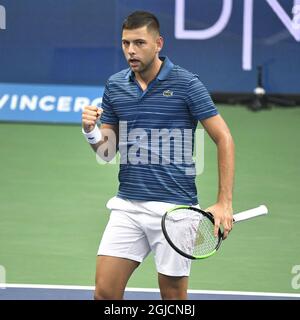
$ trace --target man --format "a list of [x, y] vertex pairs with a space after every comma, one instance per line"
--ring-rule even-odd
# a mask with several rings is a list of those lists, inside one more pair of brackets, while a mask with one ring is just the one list
[[[186, 174], [186, 167], [193, 168], [194, 164], [188, 163], [175, 163], [174, 158], [178, 149], [173, 146], [171, 150], [174, 154], [172, 159], [165, 159], [160, 148], [154, 148], [151, 133], [160, 130], [162, 141], [159, 147], [164, 141], [163, 130], [181, 132], [188, 129], [194, 133], [199, 120], [217, 146], [219, 175], [219, 191], [216, 203], [207, 209], [215, 216], [215, 234], [223, 226], [225, 239], [232, 228], [232, 196], [234, 169], [234, 145], [229, 129], [215, 107], [209, 95], [197, 76], [172, 63], [167, 57], [159, 57], [163, 44], [163, 39], [160, 35], [158, 20], [152, 13], [137, 11], [128, 16], [122, 26], [122, 48], [130, 68], [113, 75], [107, 82], [103, 98], [102, 109], [91, 106], [85, 107], [82, 116], [83, 132], [95, 152], [105, 145], [110, 151], [115, 142], [121, 154], [121, 160], [119, 178], [120, 182], [118, 195], [108, 202], [107, 207], [112, 210], [108, 224], [102, 238], [97, 257], [95, 299], [122, 299], [127, 282], [133, 272], [152, 249], [154, 255], [162, 299], [187, 299], [188, 278], [190, 270], [190, 261], [177, 253], [169, 246], [163, 236], [160, 225], [161, 217], [165, 211], [175, 204], [198, 205], [195, 183], [195, 175]], [[96, 124], [101, 115], [101, 125], [100, 130]]]

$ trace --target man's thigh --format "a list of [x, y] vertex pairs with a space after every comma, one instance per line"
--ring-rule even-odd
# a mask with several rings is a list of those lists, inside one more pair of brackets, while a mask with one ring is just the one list
[[125, 288], [128, 281], [133, 272], [138, 266], [139, 262], [133, 260], [115, 257], [109, 256], [101, 256], [101, 255], [97, 257], [96, 270], [96, 278], [95, 299], [122, 299], [123, 297]]

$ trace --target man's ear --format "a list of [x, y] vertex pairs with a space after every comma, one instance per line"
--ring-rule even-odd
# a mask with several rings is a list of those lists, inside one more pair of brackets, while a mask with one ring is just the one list
[[159, 53], [162, 49], [164, 42], [163, 38], [160, 36], [159, 36], [156, 41], [157, 45], [157, 53]]

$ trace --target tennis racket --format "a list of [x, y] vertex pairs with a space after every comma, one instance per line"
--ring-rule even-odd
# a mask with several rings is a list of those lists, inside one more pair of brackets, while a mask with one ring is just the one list
[[[223, 233], [219, 229], [217, 238], [214, 235], [214, 219], [213, 215], [200, 209], [189, 206], [177, 206], [167, 211], [163, 216], [161, 223], [163, 233], [170, 246], [180, 254], [185, 257], [191, 259], [203, 259], [212, 256], [219, 248], [222, 242]], [[267, 214], [268, 210], [264, 204], [259, 206], [233, 215], [233, 222], [235, 223], [256, 217]]]

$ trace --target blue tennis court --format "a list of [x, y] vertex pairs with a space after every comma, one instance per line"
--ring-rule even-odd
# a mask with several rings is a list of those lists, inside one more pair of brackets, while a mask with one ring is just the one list
[[[0, 289], [0, 300], [93, 300], [93, 295], [94, 287], [90, 286], [66, 286], [44, 285], [31, 285], [11, 284], [7, 284], [5, 288]], [[278, 293], [246, 292], [202, 290], [189, 290], [188, 300], [193, 300], [300, 300], [300, 294]], [[159, 289], [133, 288], [126, 289], [124, 299], [127, 300], [160, 300]]]

